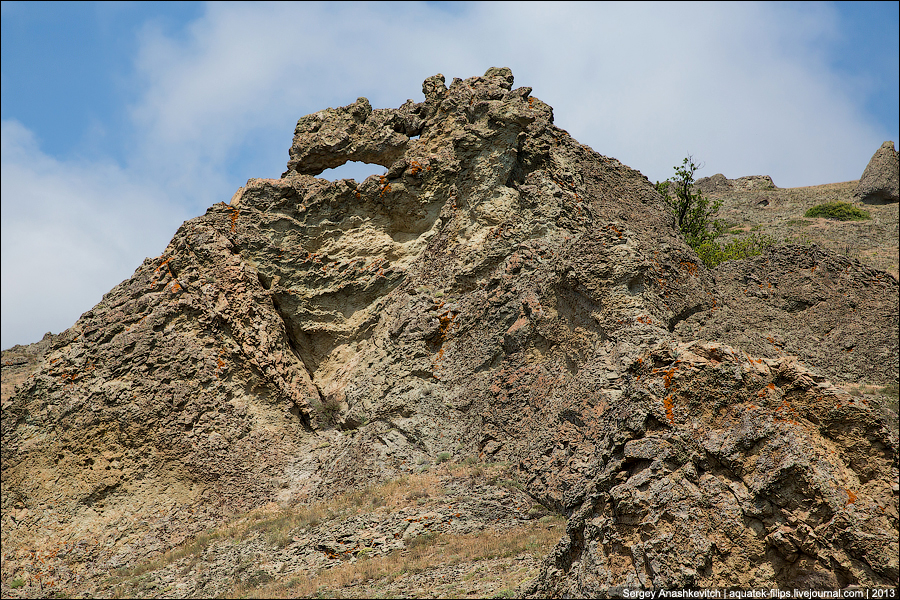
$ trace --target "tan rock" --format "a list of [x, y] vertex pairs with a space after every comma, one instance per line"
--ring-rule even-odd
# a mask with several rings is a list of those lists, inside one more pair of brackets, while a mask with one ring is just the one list
[[[49, 561], [81, 595], [97, 595], [110, 570], [139, 563], [238, 513], [276, 503], [283, 507], [325, 499], [445, 462], [480, 456], [511, 463], [524, 493], [485, 489], [497, 506], [527, 493], [529, 501], [570, 516], [567, 532], [528, 591], [533, 595], [604, 595], [621, 587], [890, 585], [897, 577], [896, 440], [883, 415], [840, 391], [792, 357], [753, 358], [724, 333], [707, 342], [686, 325], [716, 325], [718, 312], [739, 307], [681, 238], [662, 199], [644, 175], [592, 150], [553, 125], [552, 109], [523, 88], [514, 89], [509, 69], [489, 69], [482, 78], [425, 80], [423, 102], [374, 111], [366, 100], [300, 118], [282, 179], [251, 179], [233, 198], [182, 225], [161, 257], [147, 261], [51, 344], [33, 373], [4, 404], [2, 423], [2, 515], [6, 572], [28, 569], [34, 548], [69, 547]], [[814, 257], [831, 275], [814, 280], [821, 293], [883, 285], [887, 300], [897, 287], [877, 274], [823, 252]], [[330, 182], [312, 176], [353, 159], [385, 165], [385, 176]], [[318, 551], [306, 540], [309, 568], [331, 568], [358, 527], [350, 524]], [[404, 545], [396, 514], [358, 543], [386, 552]], [[165, 580], [178, 594], [226, 593], [181, 574]], [[225, 547], [217, 565], [241, 562], [241, 550]], [[889, 332], [897, 323], [873, 308], [876, 326]], [[884, 365], [897, 365], [897, 346], [887, 345]], [[253, 581], [272, 577], [268, 556]], [[780, 315], [781, 303], [761, 315]], [[529, 505], [507, 509], [525, 516]], [[308, 540], [299, 530], [284, 538]]]
[[892, 202], [900, 202], [900, 155], [896, 150], [892, 141], [885, 141], [872, 157], [866, 167], [855, 192], [856, 196], [866, 203], [881, 204]]

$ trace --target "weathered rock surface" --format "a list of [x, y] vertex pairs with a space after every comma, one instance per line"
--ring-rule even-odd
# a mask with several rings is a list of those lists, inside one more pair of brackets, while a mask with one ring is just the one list
[[701, 178], [695, 181], [695, 189], [705, 194], [716, 192], [761, 190], [770, 189], [777, 189], [770, 176], [766, 175], [748, 176], [740, 177], [736, 179], [728, 179], [722, 174], [716, 174], [712, 176]]
[[898, 281], [892, 275], [868, 267], [843, 255], [828, 252], [817, 246], [783, 245], [755, 258], [723, 263], [713, 271], [721, 303], [715, 310], [697, 314], [679, 324], [676, 332], [685, 340], [701, 338], [719, 340], [758, 357], [778, 358], [785, 356], [796, 356], [835, 382], [848, 383], [863, 381], [883, 385], [897, 383], [898, 329]]
[[[299, 120], [286, 173], [279, 180], [251, 179], [234, 197], [181, 226], [163, 255], [144, 264], [53, 343], [41, 366], [2, 407], [3, 549], [81, 547], [61, 557], [60, 580], [90, 591], [104, 572], [156, 554], [232, 514], [275, 501], [285, 505], [308, 502], [411, 472], [425, 459], [476, 457], [514, 462], [525, 491], [544, 506], [571, 516], [568, 529], [531, 594], [603, 594], [617, 586], [788, 584], [817, 581], [838, 585], [893, 585], [897, 577], [897, 442], [882, 413], [852, 399], [795, 360], [766, 352], [750, 357], [765, 320], [806, 309], [810, 318], [835, 307], [837, 293], [849, 293], [870, 326], [895, 342], [855, 344], [852, 359], [819, 360], [812, 343], [797, 343], [814, 370], [845, 369], [855, 377], [883, 377], [897, 366], [896, 280], [824, 251], [779, 250], [763, 263], [739, 263], [711, 274], [680, 237], [661, 197], [643, 175], [578, 143], [554, 125], [551, 108], [514, 83], [509, 69], [490, 69], [482, 78], [425, 80], [423, 102], [374, 111], [365, 99]], [[748, 313], [745, 337], [730, 332], [743, 301], [736, 287], [754, 272], [778, 289]], [[385, 176], [330, 182], [312, 176], [354, 159], [386, 166]], [[5, 558], [3, 584], [25, 567]], [[785, 266], [801, 258], [797, 278]], [[825, 328], [811, 330], [836, 347]]]
[[25, 345], [16, 345], [9, 349], [2, 351], [2, 388], [0, 388], [0, 398], [4, 404], [12, 395], [14, 389], [36, 370], [46, 352], [48, 351], [55, 337], [52, 333], [47, 332], [40, 341]]
[[886, 141], [874, 154], [867, 165], [859, 182], [855, 195], [864, 202], [878, 204], [894, 202], [900, 202], [900, 156], [891, 141]]
[[529, 592], [533, 595], [568, 595], [576, 597], [620, 596], [623, 588], [744, 587], [836, 589], [854, 583], [892, 585], [898, 576], [897, 541], [896, 444], [885, 426], [874, 426], [871, 409], [802, 367], [795, 359], [759, 360], [715, 342], [692, 342], [678, 345], [663, 344], [633, 363], [633, 383], [614, 408], [604, 412], [595, 425], [585, 423], [582, 446], [591, 445], [590, 452], [575, 452], [590, 483], [584, 490], [584, 499], [569, 520], [568, 530]]

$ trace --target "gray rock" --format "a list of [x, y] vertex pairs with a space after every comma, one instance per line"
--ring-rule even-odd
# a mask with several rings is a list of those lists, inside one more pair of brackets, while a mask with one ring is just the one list
[[892, 141], [885, 141], [872, 157], [866, 167], [854, 194], [864, 202], [872, 204], [883, 204], [895, 202], [900, 202], [900, 159]]
[[766, 175], [743, 176], [734, 180], [732, 186], [735, 191], [743, 191], [769, 189], [775, 189], [776, 187], [770, 176]]
[[728, 180], [723, 174], [719, 173], [708, 177], [704, 177], [696, 180], [694, 185], [697, 190], [704, 194], [719, 191], [732, 190], [732, 180]]
[[708, 193], [730, 191], [746, 191], [768, 189], [775, 189], [776, 187], [770, 176], [764, 175], [745, 176], [733, 180], [725, 178], [724, 174], [717, 174], [712, 176], [701, 178], [695, 181], [695, 188], [703, 193]]
[[[876, 410], [852, 399], [788, 355], [752, 356], [730, 345], [717, 316], [729, 311], [730, 325], [756, 332], [768, 316], [802, 321], [822, 295], [839, 335], [844, 317], [856, 329], [859, 318], [840, 311], [839, 295], [865, 309], [873, 302], [871, 342], [854, 346], [853, 360], [820, 361], [849, 372], [877, 360], [876, 374], [897, 367], [897, 349], [878, 336], [896, 334], [896, 280], [813, 250], [792, 273], [795, 248], [712, 274], [683, 240], [663, 199], [642, 174], [583, 145], [553, 124], [553, 111], [503, 69], [490, 69], [482, 77], [425, 80], [423, 102], [374, 111], [366, 100], [302, 117], [296, 127], [287, 170], [281, 179], [252, 179], [231, 198], [181, 226], [162, 256], [147, 261], [49, 345], [36, 370], [4, 404], [2, 414], [2, 512], [5, 555], [24, 562], [35, 538], [56, 549], [91, 533], [92, 543], [78, 561], [79, 581], [102, 581], [112, 568], [136, 564], [151, 552], [176, 545], [235, 514], [269, 505], [307, 505], [430, 469], [448, 457], [479, 456], [514, 465], [515, 483], [470, 492], [480, 500], [411, 517], [426, 531], [469, 531], [501, 514], [525, 514], [534, 502], [571, 517], [532, 592], [539, 595], [600, 596], [620, 586], [769, 588], [818, 581], [890, 586], [897, 576], [897, 519], [888, 482], [896, 481], [897, 440]], [[400, 517], [381, 510], [375, 524], [355, 520], [279, 537], [312, 569], [331, 568], [359, 552], [383, 553], [403, 546]], [[222, 546], [221, 568], [202, 571], [221, 587], [178, 587], [180, 595], [219, 595], [226, 580], [263, 581], [274, 568], [243, 559], [265, 553], [259, 548]], [[353, 159], [385, 165], [385, 176], [328, 182], [312, 175]], [[747, 297], [737, 283], [750, 267], [766, 297]], [[180, 577], [176, 569], [143, 594], [158, 595]], [[745, 188], [772, 183], [765, 176], [732, 181]], [[4, 560], [4, 573], [31, 567]], [[771, 339], [790, 352], [788, 335]]]
[[781, 245], [759, 256], [740, 261], [727, 261], [714, 270], [718, 284], [719, 302], [715, 311], [697, 313], [677, 325], [676, 330], [684, 339], [694, 338], [693, 331], [700, 330], [703, 336], [724, 342], [757, 357], [776, 358], [787, 354], [797, 356], [833, 381], [850, 382], [863, 381], [883, 385], [896, 384], [898, 375], [897, 362], [900, 352], [896, 332], [899, 326], [897, 313], [898, 281], [892, 275], [874, 269], [843, 255], [827, 251], [818, 246]]

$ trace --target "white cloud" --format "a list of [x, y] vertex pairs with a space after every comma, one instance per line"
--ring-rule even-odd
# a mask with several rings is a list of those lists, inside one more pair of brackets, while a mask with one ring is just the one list
[[41, 153], [32, 133], [16, 121], [2, 121], [2, 142], [2, 222], [2, 347], [36, 341], [48, 330], [57, 333], [71, 326], [81, 314], [99, 301], [104, 293], [133, 273], [146, 256], [160, 254], [185, 215], [156, 195], [156, 191], [145, 182], [136, 182], [124, 171], [111, 163], [64, 163]]
[[[554, 106], [558, 124], [602, 154], [612, 155], [654, 179], [666, 178], [689, 150], [708, 166], [701, 175], [723, 172], [730, 177], [752, 174], [770, 174], [780, 186], [807, 185], [858, 178], [872, 153], [880, 144], [880, 138], [862, 117], [852, 91], [833, 76], [809, 47], [832, 34], [833, 18], [827, 7], [813, 5], [798, 12], [767, 4], [579, 4], [562, 6], [554, 2], [555, 15], [529, 2], [512, 16], [508, 31], [521, 33], [516, 49], [527, 48], [522, 55], [542, 57], [515, 70], [519, 81], [535, 87], [535, 94]], [[503, 5], [478, 5], [491, 23]]]

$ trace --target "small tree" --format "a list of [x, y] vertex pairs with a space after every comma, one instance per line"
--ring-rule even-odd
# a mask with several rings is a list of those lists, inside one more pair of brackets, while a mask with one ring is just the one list
[[722, 204], [722, 200], [716, 200], [711, 203], [709, 199], [704, 198], [698, 189], [694, 194], [694, 173], [703, 166], [693, 163], [692, 155], [687, 155], [681, 167], [675, 167], [676, 177], [656, 184], [656, 188], [663, 196], [675, 215], [678, 227], [691, 247], [697, 250], [704, 244], [713, 242], [724, 230], [724, 225], [715, 216]]
[[723, 245], [715, 240], [725, 231], [725, 225], [715, 217], [722, 204], [722, 199], [711, 202], [698, 191], [694, 193], [694, 173], [702, 167], [694, 163], [692, 158], [689, 154], [680, 167], [675, 167], [676, 177], [663, 182], [657, 182], [656, 187], [666, 201], [676, 218], [678, 227], [684, 236], [686, 241], [695, 251], [708, 268], [713, 268], [725, 261], [742, 259], [757, 256], [776, 243], [775, 239], [765, 234], [754, 234], [733, 240]]

